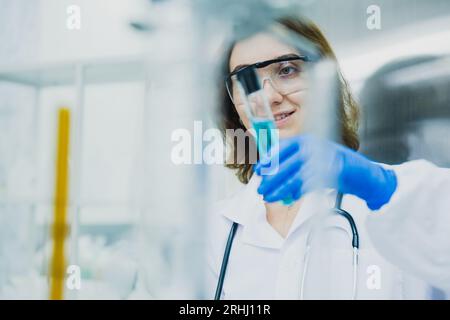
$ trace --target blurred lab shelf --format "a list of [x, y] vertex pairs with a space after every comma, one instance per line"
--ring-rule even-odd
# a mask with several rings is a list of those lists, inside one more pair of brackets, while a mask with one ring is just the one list
[[103, 236], [106, 241], [107, 246], [108, 245], [120, 239], [122, 239], [128, 236], [132, 236], [135, 229], [135, 225], [131, 223], [125, 223], [121, 224], [108, 225], [102, 224], [91, 224], [89, 225], [81, 224], [80, 227], [79, 235], [82, 236], [86, 235], [91, 236]]
[[[138, 218], [135, 207], [131, 202], [121, 201], [109, 201], [105, 200], [101, 201], [88, 201], [84, 200], [76, 205], [80, 210], [80, 215], [79, 219], [81, 225], [97, 225], [108, 226], [127, 225], [134, 222]], [[10, 198], [0, 198], [0, 208], [29, 208], [36, 207], [37, 209], [36, 223], [40, 225], [43, 224], [47, 224], [53, 217], [53, 202], [52, 198], [40, 199], [30, 197], [26, 198], [8, 197]]]
[[122, 58], [71, 62], [67, 62], [31, 65], [7, 66], [0, 67], [0, 81], [17, 83], [37, 87], [69, 85], [75, 85], [77, 81], [77, 70], [81, 67], [83, 71], [83, 85], [89, 84], [117, 82], [144, 81], [146, 76], [146, 63], [144, 57], [131, 57], [129, 58]]
[[[70, 61], [54, 63], [43, 63], [28, 65], [0, 65], [0, 83], [10, 83], [28, 86], [35, 88], [37, 93], [34, 104], [37, 110], [39, 109], [38, 93], [47, 87], [62, 86], [72, 86], [76, 96], [75, 103], [72, 107], [73, 112], [78, 115], [83, 113], [84, 105], [84, 92], [87, 86], [94, 84], [102, 84], [130, 82], [139, 82], [146, 83], [148, 79], [147, 58], [143, 56], [125, 56], [121, 57], [90, 60]], [[134, 217], [130, 215], [131, 209], [130, 205], [119, 201], [111, 201], [107, 203], [93, 203], [84, 200], [70, 207], [72, 210], [75, 206], [79, 216], [80, 227], [87, 226], [101, 226], [101, 228], [127, 228], [133, 222]], [[38, 208], [44, 206], [50, 206], [45, 210], [45, 215], [51, 214], [52, 199], [43, 199], [36, 195], [29, 195], [22, 197], [0, 196], [0, 207], [13, 206], [26, 206]], [[79, 156], [82, 152], [83, 147], [82, 142], [83, 140], [80, 131], [74, 130], [75, 141], [72, 146], [73, 153], [72, 166], [72, 176], [82, 176], [80, 165], [81, 160]], [[82, 117], [74, 116], [74, 128], [81, 128]], [[73, 182], [77, 179], [72, 179], [70, 190], [79, 190], [79, 182]], [[42, 219], [42, 211], [37, 216], [37, 224], [46, 224], [45, 219]], [[73, 198], [80, 198], [76, 194]]]

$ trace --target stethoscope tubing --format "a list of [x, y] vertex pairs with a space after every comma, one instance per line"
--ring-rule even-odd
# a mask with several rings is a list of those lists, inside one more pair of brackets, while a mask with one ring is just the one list
[[[358, 267], [359, 243], [359, 234], [354, 220], [351, 214], [341, 208], [342, 202], [343, 194], [338, 192], [336, 198], [334, 210], [336, 213], [342, 216], [348, 221], [352, 231], [353, 263], [352, 261], [353, 271], [353, 281], [352, 300], [356, 299], [357, 291]], [[214, 300], [220, 300], [229, 259], [234, 238], [239, 224], [233, 221], [228, 237], [223, 257], [217, 285]], [[307, 238], [306, 252], [304, 258], [304, 266], [301, 278], [300, 291], [300, 299], [304, 300], [304, 287], [309, 261], [309, 252], [311, 247], [310, 240], [310, 232]]]
[[234, 222], [233, 223], [231, 227], [230, 232], [228, 237], [222, 262], [218, 281], [214, 300], [220, 300], [221, 292], [222, 294], [223, 285], [227, 268], [232, 245], [238, 227], [238, 223]]

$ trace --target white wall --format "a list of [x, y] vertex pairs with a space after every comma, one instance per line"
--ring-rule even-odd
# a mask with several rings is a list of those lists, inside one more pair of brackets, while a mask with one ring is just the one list
[[[143, 52], [144, 44], [143, 37], [130, 28], [129, 21], [142, 15], [144, 11], [149, 9], [146, 0], [45, 0], [40, 0], [42, 11], [40, 18], [40, 44], [39, 56], [41, 61], [58, 61], [109, 57], [139, 54]], [[81, 13], [81, 30], [69, 30], [66, 25], [69, 15], [66, 11], [70, 5], [76, 5], [80, 7]]]

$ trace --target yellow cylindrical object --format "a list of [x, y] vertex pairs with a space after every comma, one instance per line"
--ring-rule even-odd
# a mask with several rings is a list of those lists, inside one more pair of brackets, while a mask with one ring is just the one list
[[55, 300], [59, 300], [63, 299], [64, 293], [65, 261], [65, 240], [67, 232], [68, 187], [69, 173], [69, 165], [68, 167], [69, 153], [70, 125], [70, 111], [66, 108], [61, 108], [58, 112], [58, 127], [57, 152], [55, 174], [54, 213], [54, 218], [52, 230], [53, 242], [53, 250], [50, 273], [50, 299]]

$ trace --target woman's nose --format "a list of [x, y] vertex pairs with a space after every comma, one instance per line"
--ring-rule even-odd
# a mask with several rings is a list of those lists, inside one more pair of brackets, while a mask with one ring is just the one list
[[279, 103], [282, 101], [283, 97], [279, 92], [274, 86], [270, 78], [267, 78], [263, 80], [263, 88], [268, 98], [270, 105]]

